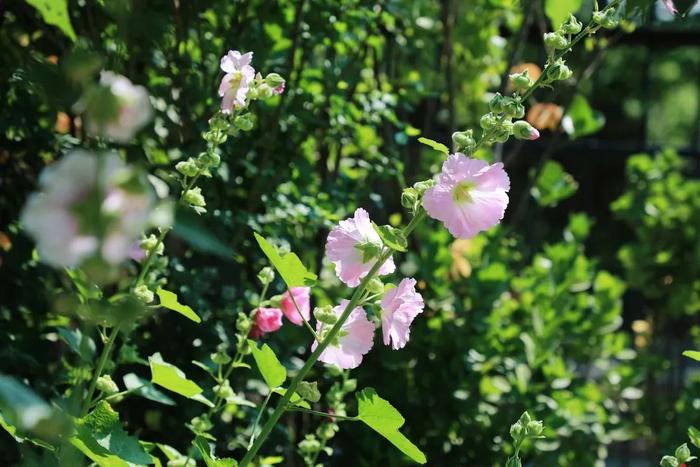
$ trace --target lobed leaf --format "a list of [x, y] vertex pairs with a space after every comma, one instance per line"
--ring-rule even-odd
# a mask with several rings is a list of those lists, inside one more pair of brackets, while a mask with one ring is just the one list
[[180, 369], [173, 365], [163, 361], [160, 353], [156, 353], [149, 357], [149, 365], [152, 373], [151, 380], [153, 383], [183, 396], [189, 398], [202, 402], [201, 397], [202, 389], [194, 382], [188, 379], [184, 373]]
[[160, 305], [166, 308], [177, 312], [197, 323], [201, 323], [201, 319], [189, 306], [179, 303], [177, 295], [175, 293], [159, 288], [156, 292], [160, 300]]
[[270, 347], [265, 343], [259, 350], [254, 341], [248, 341], [256, 364], [266, 383], [271, 390], [276, 388], [282, 385], [286, 379], [287, 373], [286, 369], [280, 362]]
[[254, 232], [255, 238], [261, 249], [266, 256], [280, 275], [288, 287], [290, 288], [308, 285], [312, 285], [318, 277], [313, 273], [308, 271], [296, 254], [290, 252], [282, 256], [278, 253], [277, 249], [258, 233]]
[[71, 24], [68, 12], [68, 4], [67, 0], [25, 0], [31, 5], [38, 10], [44, 21], [48, 24], [55, 25], [71, 39], [75, 41], [77, 37]]

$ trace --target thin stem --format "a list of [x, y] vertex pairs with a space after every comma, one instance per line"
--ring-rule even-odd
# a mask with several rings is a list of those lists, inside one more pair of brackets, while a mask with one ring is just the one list
[[162, 229], [154, 247], [150, 249], [139, 275], [136, 280], [132, 286], [132, 290], [139, 286], [143, 281], [148, 271], [152, 265], [154, 259], [157, 251], [164, 240], [166, 236], [170, 229]]
[[290, 411], [306, 413], [343, 421], [356, 421], [359, 419], [356, 417], [346, 416], [327, 413], [325, 412], [313, 410], [294, 406], [296, 407], [290, 407], [286, 410]]
[[85, 416], [89, 408], [96, 389], [97, 380], [101, 375], [103, 371], [117, 337], [120, 331], [120, 326], [116, 325], [112, 330], [109, 337], [102, 350], [96, 369], [92, 376], [87, 395], [84, 401], [83, 407], [81, 411], [81, 417]]
[[290, 288], [288, 290], [288, 294], [292, 301], [298, 314], [302, 318], [303, 322], [306, 327], [311, 333], [316, 341], [320, 343], [321, 341], [319, 337], [313, 328], [308, 321], [304, 316], [301, 311]]
[[[380, 255], [378, 259], [368, 273], [362, 280], [354, 292], [338, 320], [323, 340], [312, 353], [308, 359], [292, 381], [282, 397], [278, 402], [276, 408], [262, 428], [260, 434], [239, 464], [239, 467], [245, 467], [249, 465], [276, 424], [279, 419], [285, 411], [300, 382], [302, 382], [308, 373], [318, 360], [322, 353], [334, 339], [351, 313], [358, 304], [369, 283], [376, 275], [380, 268], [392, 254], [392, 250], [386, 249]], [[425, 211], [420, 209], [403, 231], [404, 235], [408, 236], [425, 216]]]
[[255, 433], [263, 413], [269, 402], [272, 394], [272, 390], [270, 390], [264, 400], [260, 408], [255, 420], [252, 430], [251, 436], [248, 445], [248, 450], [253, 445], [255, 438]]

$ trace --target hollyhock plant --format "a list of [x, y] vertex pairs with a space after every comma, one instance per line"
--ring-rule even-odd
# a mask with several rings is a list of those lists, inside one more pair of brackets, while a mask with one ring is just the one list
[[[376, 255], [381, 251], [382, 245], [381, 239], [371, 224], [368, 213], [363, 208], [358, 208], [355, 212], [353, 217], [342, 221], [330, 232], [326, 245], [326, 255], [335, 265], [335, 271], [340, 280], [350, 287], [356, 287], [367, 274], [376, 262]], [[385, 275], [394, 272], [395, 268], [393, 258], [389, 258], [379, 269], [378, 274]]]
[[153, 112], [147, 90], [142, 86], [133, 84], [128, 78], [110, 71], [103, 71], [100, 76], [100, 86], [110, 92], [114, 100], [115, 110], [104, 115], [104, 109], [108, 107], [98, 92], [88, 97], [87, 110], [87, 130], [90, 134], [104, 136], [119, 143], [128, 143], [135, 135], [141, 129], [151, 120]]
[[450, 156], [443, 164], [441, 173], [436, 179], [436, 184], [424, 193], [423, 206], [430, 217], [442, 221], [451, 234], [458, 238], [472, 238], [479, 232], [497, 225], [503, 217], [508, 203], [508, 192], [511, 185], [502, 163], [489, 164], [481, 160], [469, 158], [459, 152]]
[[278, 331], [282, 325], [282, 316], [283, 314], [281, 310], [277, 308], [270, 308], [260, 307], [256, 310], [253, 328], [251, 329], [250, 336], [254, 338], [259, 338], [266, 334]]
[[246, 104], [246, 98], [251, 84], [255, 77], [255, 70], [250, 64], [252, 60], [253, 52], [242, 54], [236, 50], [230, 50], [225, 56], [221, 58], [220, 65], [222, 70], [226, 73], [222, 79], [218, 90], [219, 96], [223, 98], [221, 105], [222, 112], [226, 114], [231, 113], [234, 108], [244, 107]]
[[150, 218], [155, 202], [155, 198], [149, 188], [138, 174], [123, 162], [116, 153], [108, 153], [101, 156], [80, 150], [70, 153], [44, 170], [40, 178], [40, 192], [32, 195], [24, 208], [21, 218], [25, 229], [37, 241], [37, 248], [42, 261], [56, 267], [74, 267], [90, 256], [100, 254], [108, 263], [117, 264], [126, 259], [132, 251], [132, 246], [140, 234], [150, 223]]
[[383, 341], [385, 345], [391, 345], [395, 351], [404, 347], [408, 341], [410, 336], [410, 326], [417, 315], [423, 312], [424, 304], [423, 298], [415, 289], [416, 281], [412, 278], [404, 278], [398, 286], [386, 292], [381, 302], [381, 312]]
[[281, 310], [289, 321], [298, 326], [302, 324], [304, 319], [308, 321], [310, 318], [310, 287], [294, 287], [283, 294], [280, 303]]
[[[352, 369], [357, 367], [361, 364], [364, 355], [370, 351], [373, 345], [375, 325], [369, 321], [363, 308], [357, 306], [350, 314], [348, 318], [343, 324], [337, 336], [319, 356], [319, 360], [325, 363], [336, 366], [342, 369]], [[332, 312], [336, 317], [340, 317], [348, 304], [349, 300], [342, 300], [339, 306], [333, 307]], [[321, 336], [325, 327], [320, 321], [317, 325], [317, 331]], [[314, 341], [312, 351], [316, 349], [318, 343]]]

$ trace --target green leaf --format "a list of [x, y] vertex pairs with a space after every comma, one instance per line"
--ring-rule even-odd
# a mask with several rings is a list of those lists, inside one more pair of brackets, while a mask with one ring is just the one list
[[700, 430], [699, 430], [692, 426], [691, 425], [688, 429], [688, 435], [690, 440], [693, 445], [699, 448], [700, 448]]
[[443, 144], [430, 139], [424, 137], [420, 137], [417, 141], [437, 151], [441, 152], [445, 154], [449, 154], [449, 148]]
[[689, 350], [683, 352], [682, 355], [689, 358], [700, 362], [700, 351], [693, 351]]
[[79, 328], [74, 330], [65, 328], [58, 328], [58, 333], [61, 339], [77, 354], [85, 361], [92, 361], [95, 354], [96, 348], [95, 344], [92, 338], [83, 335]]
[[254, 235], [261, 249], [273, 265], [289, 288], [308, 285], [312, 285], [317, 278], [315, 274], [307, 270], [297, 255], [291, 252], [281, 256], [275, 247], [268, 242], [264, 237], [254, 232]]
[[555, 206], [561, 201], [573, 195], [578, 188], [578, 184], [572, 176], [566, 172], [558, 162], [549, 160], [545, 163], [531, 191], [532, 196], [536, 199], [541, 206], [550, 207]]
[[263, 344], [259, 350], [254, 341], [249, 341], [249, 345], [252, 351], [253, 357], [260, 372], [269, 388], [274, 389], [282, 385], [286, 379], [287, 374], [286, 369], [280, 362], [272, 350], [267, 344]]
[[130, 436], [123, 428], [119, 420], [119, 415], [106, 401], [101, 401], [92, 412], [85, 417], [76, 421], [76, 433], [69, 441], [91, 460], [101, 467], [116, 467], [136, 465], [148, 465], [153, 464], [153, 459], [146, 452], [139, 442], [137, 438]]
[[602, 113], [592, 108], [584, 96], [578, 93], [573, 99], [562, 122], [562, 128], [574, 139], [595, 133], [603, 128], [606, 120]]
[[545, 0], [545, 13], [550, 20], [554, 29], [559, 28], [563, 22], [567, 20], [570, 14], [573, 14], [581, 8], [582, 0]]
[[177, 295], [175, 293], [159, 288], [156, 292], [160, 300], [160, 305], [166, 308], [177, 312], [197, 323], [201, 323], [201, 319], [189, 306], [179, 303]]
[[52, 410], [50, 405], [46, 402], [30, 388], [11, 377], [0, 375], [0, 409], [6, 422], [14, 426], [22, 432], [28, 431], [37, 432], [42, 432], [42, 425], [50, 425], [52, 422]]
[[48, 24], [55, 25], [65, 33], [68, 37], [74, 41], [76, 40], [76, 35], [70, 21], [68, 13], [68, 4], [67, 0], [25, 0], [31, 5], [39, 11], [44, 21]]
[[[299, 407], [302, 407], [307, 409], [311, 409], [310, 404], [301, 396], [295, 391], [290, 398], [289, 403]], [[287, 389], [281, 387], [277, 387], [271, 391], [282, 396], [286, 395]]]
[[152, 375], [151, 380], [153, 383], [188, 398], [194, 398], [202, 393], [202, 389], [194, 382], [186, 378], [186, 375], [180, 369], [173, 365], [163, 361], [160, 353], [156, 353], [149, 357], [149, 363]]
[[54, 446], [44, 441], [35, 438], [20, 436], [17, 432], [17, 428], [6, 421], [1, 412], [0, 413], [0, 427], [9, 433], [14, 439], [18, 443], [29, 442], [37, 446], [48, 450], [55, 451]]
[[132, 391], [132, 393], [153, 401], [167, 405], [173, 406], [176, 405], [175, 401], [154, 387], [151, 382], [133, 373], [124, 375], [123, 380], [125, 386], [127, 390]]
[[233, 459], [229, 458], [216, 458], [210, 445], [207, 440], [201, 437], [197, 437], [194, 442], [194, 444], [200, 452], [205, 463], [206, 467], [235, 467], [239, 464]]
[[380, 237], [386, 246], [396, 251], [403, 252], [407, 251], [407, 240], [401, 230], [388, 225], [379, 226], [372, 222], [374, 229]]
[[384, 437], [389, 441], [397, 448], [417, 463], [424, 464], [427, 462], [425, 454], [398, 430], [404, 424], [405, 420], [397, 410], [387, 401], [379, 397], [373, 388], [367, 388], [356, 394], [358, 404], [358, 414], [357, 418]]

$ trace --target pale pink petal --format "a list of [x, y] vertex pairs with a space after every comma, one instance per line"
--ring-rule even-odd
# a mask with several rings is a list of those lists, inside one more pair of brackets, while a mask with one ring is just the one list
[[296, 325], [301, 325], [303, 320], [299, 313], [308, 321], [310, 318], [310, 287], [294, 287], [289, 291], [285, 292], [282, 297], [280, 304], [280, 308], [289, 321]]
[[674, 15], [678, 13], [678, 11], [673, 1], [671, 0], [663, 0], [663, 2], [665, 6], [670, 13], [670, 14]]
[[415, 291], [415, 287], [416, 281], [411, 278], [406, 278], [401, 281], [397, 287], [388, 291], [383, 298], [381, 303], [383, 340], [385, 345], [392, 345], [392, 348], [396, 350], [404, 347], [408, 341], [410, 336], [410, 325], [418, 314], [422, 313], [424, 305], [423, 299], [421, 295]]
[[232, 73], [228, 73], [222, 78], [218, 91], [219, 96], [222, 97], [228, 92], [231, 87], [231, 80], [232, 80], [234, 76]]
[[[374, 324], [368, 320], [365, 312], [360, 306], [353, 310], [348, 318], [341, 328], [341, 332], [336, 345], [331, 344], [321, 353], [319, 360], [325, 363], [337, 366], [342, 369], [350, 369], [358, 367], [361, 363], [364, 355], [368, 353], [372, 348], [375, 328]], [[348, 300], [343, 300], [339, 306], [333, 308], [333, 311], [336, 316], [340, 317], [348, 304]], [[321, 333], [322, 323], [317, 323], [317, 331]], [[316, 340], [312, 345], [312, 351], [316, 349], [317, 345]]]
[[233, 92], [229, 91], [223, 96], [221, 107], [222, 113], [226, 114], [231, 113], [234, 107], [234, 100], [237, 95]]

